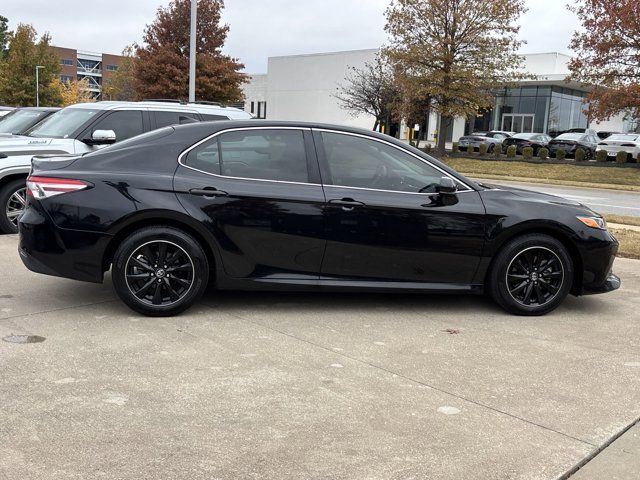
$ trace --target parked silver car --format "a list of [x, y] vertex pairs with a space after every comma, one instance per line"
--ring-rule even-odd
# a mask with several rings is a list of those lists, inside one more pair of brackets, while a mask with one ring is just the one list
[[458, 142], [460, 151], [466, 151], [469, 145], [473, 146], [474, 150], [478, 150], [481, 144], [487, 144], [488, 148], [488, 152], [493, 152], [496, 148], [500, 149], [503, 141], [510, 136], [508, 132], [496, 131], [490, 131], [488, 132], [477, 132], [461, 137]]

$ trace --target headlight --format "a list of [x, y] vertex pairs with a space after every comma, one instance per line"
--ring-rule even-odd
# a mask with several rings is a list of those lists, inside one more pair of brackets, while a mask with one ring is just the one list
[[606, 222], [604, 218], [595, 216], [591, 217], [584, 217], [578, 216], [577, 219], [587, 226], [591, 228], [606, 230], [607, 226]]

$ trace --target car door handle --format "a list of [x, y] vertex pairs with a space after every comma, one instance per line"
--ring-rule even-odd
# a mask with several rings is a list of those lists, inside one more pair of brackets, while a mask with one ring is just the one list
[[361, 206], [365, 206], [365, 203], [357, 201], [351, 198], [344, 198], [340, 199], [334, 199], [327, 202], [332, 205], [336, 205], [341, 206], [343, 211], [352, 211], [356, 207]]
[[218, 197], [224, 197], [229, 196], [227, 192], [219, 190], [213, 187], [207, 187], [200, 189], [190, 189], [189, 192], [192, 195], [207, 197], [211, 198]]

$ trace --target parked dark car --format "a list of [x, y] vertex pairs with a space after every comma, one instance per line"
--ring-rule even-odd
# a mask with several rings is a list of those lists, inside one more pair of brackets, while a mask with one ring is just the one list
[[0, 118], [0, 139], [5, 139], [9, 137], [25, 135], [30, 129], [52, 114], [61, 109], [60, 108], [50, 107], [26, 107], [14, 109], [6, 115]]
[[499, 150], [504, 139], [508, 138], [509, 134], [505, 132], [493, 131], [488, 132], [478, 132], [458, 138], [459, 151], [466, 151], [469, 145], [473, 146], [474, 150], [478, 151], [481, 144], [487, 144], [487, 148], [488, 152], [493, 152], [497, 147]]
[[522, 154], [523, 148], [530, 147], [533, 149], [533, 153], [537, 156], [540, 149], [547, 147], [551, 137], [545, 134], [539, 133], [519, 133], [502, 141], [502, 149], [505, 153], [508, 147], [514, 145], [516, 148], [516, 154]]
[[601, 216], [577, 202], [530, 191], [475, 183], [420, 151], [388, 136], [363, 130], [327, 125], [253, 120], [203, 123], [166, 127], [78, 157], [35, 158], [28, 182], [28, 205], [19, 220], [19, 251], [24, 264], [32, 271], [98, 283], [109, 268], [118, 296], [134, 310], [153, 316], [176, 314], [195, 303], [209, 283], [220, 289], [342, 290], [410, 291], [424, 293], [489, 293], [506, 311], [526, 315], [540, 315], [555, 309], [569, 293], [576, 295], [605, 292], [619, 288], [620, 280], [610, 272], [618, 246]]
[[550, 156], [555, 157], [558, 150], [562, 148], [565, 152], [567, 157], [571, 157], [575, 156], [575, 151], [579, 148], [585, 149], [586, 159], [594, 158], [597, 145], [599, 141], [598, 137], [592, 133], [565, 133], [553, 139], [548, 144]]

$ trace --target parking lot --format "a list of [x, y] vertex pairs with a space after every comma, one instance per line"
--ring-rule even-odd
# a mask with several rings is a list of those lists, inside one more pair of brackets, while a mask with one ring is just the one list
[[[154, 319], [135, 315], [117, 300], [110, 284], [92, 285], [27, 272], [16, 255], [16, 236], [1, 236], [0, 245], [0, 336], [33, 335], [44, 337], [42, 342], [23, 344], [0, 341], [0, 440], [0, 479], [314, 478], [389, 479], [553, 479], [563, 477], [640, 418], [640, 261], [617, 259], [615, 267], [624, 287], [609, 295], [568, 299], [556, 312], [541, 318], [511, 317], [482, 297], [353, 294], [209, 293], [197, 307], [179, 317]], [[640, 469], [640, 434], [636, 425], [586, 465], [574, 478], [632, 478]]]

